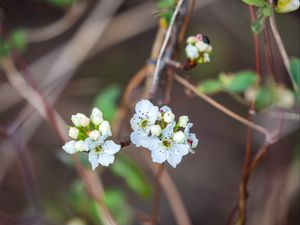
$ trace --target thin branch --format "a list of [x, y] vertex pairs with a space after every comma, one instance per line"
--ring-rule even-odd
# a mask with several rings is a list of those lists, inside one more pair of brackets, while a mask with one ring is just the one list
[[272, 138], [272, 136], [270, 132], [263, 127], [252, 122], [244, 118], [233, 112], [219, 103], [214, 100], [208, 96], [198, 91], [198, 89], [193, 85], [181, 77], [179, 75], [175, 74], [174, 78], [181, 84], [193, 92], [198, 96], [207, 102], [211, 105], [218, 109], [227, 115], [245, 125], [250, 127], [255, 130], [264, 135], [267, 140], [271, 140]]
[[49, 40], [65, 32], [77, 22], [87, 8], [88, 4], [88, 1], [80, 1], [74, 4], [73, 4], [69, 10], [63, 18], [56, 22], [45, 27], [32, 29], [27, 29], [26, 31], [27, 37], [27, 41], [30, 43], [40, 42]]
[[285, 48], [279, 32], [277, 28], [277, 27], [274, 14], [273, 15], [269, 17], [270, 27], [271, 25], [271, 30], [275, 39], [276, 43], [282, 58], [286, 69], [288, 73], [292, 84], [295, 91], [299, 91], [299, 89], [295, 80], [295, 79], [292, 74], [290, 68], [290, 61]]

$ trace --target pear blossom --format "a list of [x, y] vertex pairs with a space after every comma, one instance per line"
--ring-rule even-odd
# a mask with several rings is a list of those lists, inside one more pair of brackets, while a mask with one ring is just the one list
[[70, 127], [68, 134], [71, 138], [76, 139], [78, 138], [79, 134], [79, 130], [75, 127]]
[[98, 108], [94, 108], [89, 118], [83, 114], [79, 113], [72, 115], [71, 119], [75, 127], [70, 127], [69, 132], [69, 136], [74, 139], [65, 143], [62, 148], [66, 153], [73, 154], [79, 152], [88, 152], [88, 158], [92, 166], [93, 171], [98, 165], [107, 166], [114, 162], [114, 154], [120, 150], [121, 146], [117, 144], [111, 140], [105, 140], [112, 135], [110, 125], [108, 121], [103, 121], [103, 114]]
[[100, 124], [99, 128], [99, 132], [100, 131], [102, 136], [104, 136], [108, 137], [112, 135], [111, 131], [111, 127], [108, 121], [104, 121]]
[[[192, 147], [193, 148], [197, 147], [198, 141], [195, 134], [189, 132], [193, 124], [188, 122], [189, 120], [188, 116], [180, 116], [178, 122], [175, 121], [175, 116], [170, 107], [166, 106], [163, 106], [159, 109], [147, 100], [142, 100], [136, 104], [136, 113], [131, 120], [131, 126], [133, 130], [130, 136], [132, 143], [139, 147], [143, 147], [150, 150], [153, 162], [160, 163], [168, 162], [174, 169], [181, 161], [183, 156], [187, 155], [189, 152], [193, 153]], [[145, 111], [149, 115], [151, 111], [153, 118], [144, 117]]]
[[89, 160], [92, 165], [92, 169], [95, 170], [95, 169], [99, 164], [103, 166], [108, 166], [114, 162], [114, 154], [118, 152], [120, 150], [121, 146], [117, 144], [110, 140], [104, 140], [106, 139], [100, 137], [98, 140], [92, 140], [91, 138], [87, 138], [85, 142], [89, 147], [90, 151], [88, 157]]
[[198, 35], [188, 37], [186, 43], [187, 41], [187, 45], [185, 49], [186, 55], [189, 60], [194, 62], [201, 63], [206, 63], [210, 62], [210, 57], [209, 55], [212, 51], [212, 47], [210, 44], [210, 42], [207, 36], [200, 34], [196, 34]]
[[185, 51], [188, 58], [193, 60], [198, 58], [199, 57], [199, 53], [197, 48], [194, 46], [190, 44], [186, 46]]
[[186, 127], [189, 120], [188, 116], [180, 116], [178, 122], [178, 126], [184, 128]]
[[98, 108], [94, 108], [92, 111], [90, 118], [93, 124], [97, 126], [98, 125], [100, 125], [103, 121], [103, 114]]

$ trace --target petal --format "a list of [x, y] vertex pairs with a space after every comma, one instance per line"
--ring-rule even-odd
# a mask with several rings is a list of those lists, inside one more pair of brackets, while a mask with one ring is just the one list
[[161, 163], [165, 162], [168, 157], [168, 153], [167, 150], [166, 150], [160, 146], [155, 146], [153, 150], [152, 148], [151, 155], [153, 162], [160, 163]]
[[94, 169], [99, 165], [98, 158], [98, 154], [94, 151], [90, 151], [88, 157], [89, 160], [92, 165], [92, 170], [96, 170]]
[[170, 165], [174, 168], [176, 168], [176, 166], [180, 163], [182, 159], [182, 155], [178, 154], [177, 155], [174, 151], [172, 155], [171, 153], [167, 160]]
[[183, 156], [188, 154], [189, 152], [189, 148], [190, 148], [188, 144], [174, 144], [173, 147], [173, 152], [179, 155], [182, 155]]
[[89, 138], [86, 138], [84, 142], [87, 144], [88, 148], [88, 149], [92, 150], [96, 148], [96, 142], [92, 140], [92, 139], [88, 137]]
[[102, 165], [107, 167], [108, 165], [113, 163], [114, 161], [114, 155], [106, 154], [105, 152], [101, 152], [98, 156], [98, 162]]
[[141, 142], [141, 145], [145, 148], [149, 149], [151, 151], [153, 148], [154, 150], [154, 147], [159, 145], [160, 141], [160, 139], [156, 136], [152, 136], [144, 138]]
[[166, 128], [162, 131], [162, 134], [165, 138], [170, 139], [173, 137], [174, 133], [174, 128], [176, 124], [176, 123], [174, 120], [172, 123], [168, 124]]
[[156, 107], [148, 100], [144, 100], [144, 99], [140, 101], [136, 104], [135, 109], [136, 113], [140, 113], [149, 111], [150, 110], [154, 107]]
[[188, 136], [190, 132], [190, 129], [193, 125], [193, 123], [188, 123], [185, 129], [184, 130], [185, 135]]
[[140, 123], [145, 119], [147, 119], [146, 116], [143, 116], [138, 114], [134, 114], [130, 121], [131, 127], [134, 131], [138, 131], [143, 130], [140, 126]]
[[171, 108], [165, 105], [160, 108], [160, 112], [166, 113], [167, 112], [171, 112]]
[[69, 154], [73, 154], [77, 152], [76, 148], [75, 147], [76, 141], [72, 140], [73, 141], [70, 141], [66, 143], [62, 147], [65, 152]]
[[192, 133], [188, 135], [188, 143], [189, 143], [191, 148], [193, 148], [197, 147], [199, 141], [198, 140], [196, 137], [197, 136], [193, 133]]
[[116, 145], [113, 141], [109, 140], [107, 141], [105, 141], [105, 142], [102, 147], [103, 147], [104, 152], [108, 154], [114, 154], [120, 150], [121, 146], [117, 144]]
[[130, 136], [131, 142], [137, 146], [137, 147], [141, 147], [144, 139], [148, 137], [147, 136], [146, 134], [142, 132], [135, 131], [131, 133]]

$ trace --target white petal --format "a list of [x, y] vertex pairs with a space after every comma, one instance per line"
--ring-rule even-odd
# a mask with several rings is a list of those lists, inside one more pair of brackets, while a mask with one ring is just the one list
[[191, 147], [187, 144], [174, 144], [173, 147], [174, 154], [175, 153], [183, 156], [188, 154], [189, 152], [189, 148]]
[[155, 136], [151, 136], [149, 137], [145, 137], [141, 142], [141, 146], [150, 150], [150, 152], [153, 148], [154, 150], [154, 147], [159, 145], [160, 141], [161, 140], [157, 137]]
[[184, 130], [185, 135], [188, 136], [190, 132], [190, 129], [193, 125], [193, 123], [188, 123], [185, 129]]
[[113, 163], [114, 161], [114, 155], [106, 154], [105, 152], [101, 152], [98, 156], [98, 162], [102, 165], [107, 167], [108, 165]]
[[180, 163], [182, 159], [182, 155], [174, 153], [172, 155], [171, 153], [167, 160], [170, 165], [174, 168], [176, 168], [176, 166]]
[[144, 116], [142, 116], [138, 114], [134, 114], [130, 121], [131, 127], [134, 131], [138, 131], [143, 130], [140, 126], [140, 123], [145, 119], [147, 118]]
[[165, 112], [170, 112], [171, 110], [171, 108], [165, 105], [160, 108], [160, 112], [167, 113]]
[[162, 134], [165, 138], [170, 139], [173, 137], [174, 133], [174, 128], [176, 124], [176, 123], [174, 120], [172, 123], [168, 124], [166, 128], [163, 130]]
[[96, 148], [96, 142], [94, 141], [90, 138], [86, 138], [84, 142], [87, 144], [88, 148], [88, 149], [92, 150]]
[[197, 139], [195, 134], [193, 133], [192, 133], [188, 135], [188, 137], [187, 141], [191, 148], [193, 148], [197, 147], [198, 143], [198, 139]]
[[134, 131], [134, 133], [133, 131], [130, 135], [131, 142], [137, 146], [137, 147], [141, 147], [143, 144], [143, 142], [147, 136], [145, 133], [141, 132]]
[[93, 108], [91, 115], [92, 116], [101, 116], [102, 118], [103, 114], [101, 111], [100, 109], [99, 111], [99, 109], [95, 107], [96, 108]]
[[106, 140], [102, 147], [105, 153], [110, 154], [114, 154], [120, 150], [121, 146], [117, 144], [116, 145], [113, 141], [109, 140], [107, 142]]
[[98, 158], [98, 154], [94, 151], [90, 151], [88, 157], [89, 160], [92, 165], [92, 170], [96, 170], [94, 169], [99, 165]]
[[135, 107], [135, 111], [138, 113], [140, 113], [151, 110], [154, 106], [149, 100], [142, 100], [138, 102]]
[[69, 154], [73, 154], [77, 152], [76, 148], [75, 147], [76, 142], [74, 140], [70, 141], [64, 144], [66, 145], [62, 146], [63, 150]]
[[152, 148], [151, 155], [153, 162], [160, 163], [161, 163], [165, 162], [168, 157], [168, 153], [167, 150], [166, 150], [160, 146], [156, 146], [156, 148], [155, 146], [153, 150]]
[[186, 54], [189, 59], [194, 60], [192, 59], [197, 59], [199, 56], [198, 49], [194, 46], [190, 44], [188, 44], [185, 49]]

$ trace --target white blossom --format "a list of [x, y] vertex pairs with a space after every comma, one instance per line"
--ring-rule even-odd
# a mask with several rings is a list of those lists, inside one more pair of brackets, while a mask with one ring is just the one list
[[86, 116], [84, 114], [78, 113], [76, 115], [72, 115], [71, 119], [73, 123], [76, 127], [87, 127], [90, 123], [90, 119]]
[[185, 116], [180, 116], [178, 122], [178, 126], [184, 128], [186, 127], [189, 120], [188, 116], [183, 115]]
[[89, 137], [93, 140], [95, 140], [99, 139], [100, 135], [100, 132], [97, 130], [93, 130], [89, 133]]
[[97, 126], [101, 124], [103, 121], [103, 114], [98, 108], [94, 108], [92, 111], [90, 118], [93, 124]]
[[159, 136], [161, 134], [162, 130], [160, 125], [153, 125], [151, 128], [151, 134], [154, 136]]
[[185, 140], [185, 135], [183, 131], [178, 131], [175, 133], [174, 134], [173, 138], [174, 142], [179, 144], [180, 142], [180, 144], [184, 142]]
[[209, 47], [210, 46], [206, 43], [202, 41], [199, 42], [198, 41], [195, 45], [199, 52], [206, 52]]
[[174, 121], [175, 117], [175, 115], [171, 112], [168, 112], [164, 113], [164, 117], [163, 115], [164, 120], [166, 123], [170, 123]]
[[88, 158], [90, 162], [92, 165], [92, 169], [95, 170], [95, 169], [99, 164], [106, 167], [114, 162], [114, 154], [118, 152], [120, 150], [121, 146], [117, 144], [110, 140], [108, 140], [104, 141], [101, 137], [97, 140], [93, 140], [88, 138], [86, 142], [88, 145], [90, 150]]
[[199, 58], [199, 54], [198, 50], [194, 45], [188, 44], [185, 49], [186, 54], [189, 59], [194, 60], [198, 58]]
[[73, 154], [77, 152], [75, 147], [76, 141], [72, 140], [67, 142], [62, 146], [64, 147], [62, 147], [65, 152], [69, 154]]
[[104, 121], [100, 124], [99, 128], [99, 132], [100, 131], [102, 136], [108, 137], [112, 135], [111, 128], [111, 127], [108, 121]]
[[78, 138], [79, 134], [79, 130], [75, 127], [70, 127], [68, 134], [71, 138], [76, 139]]

